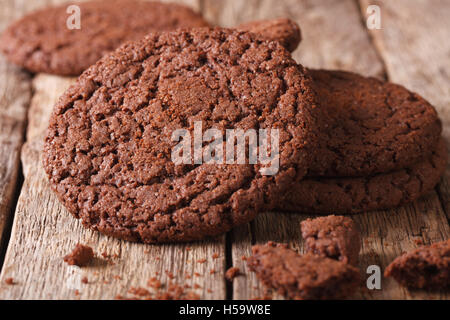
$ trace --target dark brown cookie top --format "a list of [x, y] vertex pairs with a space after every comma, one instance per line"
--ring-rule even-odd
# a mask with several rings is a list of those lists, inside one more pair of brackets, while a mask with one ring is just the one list
[[359, 283], [359, 273], [356, 268], [343, 262], [312, 254], [300, 255], [283, 245], [268, 242], [266, 245], [256, 245], [252, 247], [252, 251], [253, 255], [247, 259], [247, 263], [250, 269], [255, 272], [260, 280], [266, 285], [277, 290], [281, 294], [290, 299], [337, 299], [344, 298], [353, 294]]
[[79, 75], [87, 68], [101, 58], [104, 54], [113, 50], [126, 41], [140, 39], [152, 31], [174, 30], [179, 28], [202, 27], [208, 26], [207, 22], [198, 14], [187, 7], [178, 4], [153, 2], [133, 0], [111, 0], [107, 1], [92, 1], [76, 4], [81, 10], [81, 29], [70, 30], [67, 26], [67, 21], [70, 15], [66, 11], [70, 3], [56, 7], [46, 8], [30, 14], [12, 24], [3, 34], [0, 40], [0, 48], [11, 61], [33, 72], [43, 72], [61, 75]]
[[357, 225], [350, 217], [330, 215], [325, 217], [320, 217], [313, 219], [307, 219], [301, 222], [302, 237], [305, 239], [306, 249], [309, 252], [327, 257], [357, 266], [359, 258], [359, 253], [361, 245], [361, 241], [359, 231]]
[[[217, 235], [236, 225], [250, 221], [261, 208], [270, 208], [274, 198], [290, 184], [305, 175], [316, 143], [316, 133], [314, 113], [315, 99], [310, 78], [302, 67], [297, 65], [288, 52], [278, 43], [261, 41], [253, 34], [217, 28], [151, 34], [140, 41], [128, 43], [102, 59], [83, 73], [76, 83], [66, 91], [57, 104], [52, 115], [44, 148], [44, 165], [53, 188], [69, 210], [87, 226], [107, 234], [126, 239], [146, 242], [185, 241]], [[219, 129], [225, 136], [225, 129], [259, 130], [257, 129], [278, 130], [280, 166], [276, 175], [266, 176], [261, 174], [262, 164], [240, 164], [192, 164], [193, 151], [190, 158], [191, 164], [174, 164], [171, 154], [178, 142], [171, 139], [175, 130], [186, 129], [192, 135], [195, 122], [201, 122], [203, 132], [211, 128]]]
[[296, 49], [301, 41], [301, 33], [300, 28], [297, 23], [289, 19], [285, 18], [277, 18], [279, 19], [253, 21], [242, 24], [235, 28], [241, 31], [246, 31], [261, 35], [261, 38], [270, 41], [277, 41], [288, 50], [292, 52]]
[[313, 77], [323, 113], [323, 138], [321, 150], [312, 165], [310, 176], [336, 176], [345, 177], [364, 176], [376, 173], [382, 173], [400, 169], [412, 164], [430, 155], [439, 140], [441, 129], [441, 124], [435, 109], [421, 97], [399, 85], [380, 81], [374, 78], [367, 78], [353, 73], [338, 71], [310, 70]]
[[372, 176], [356, 178], [308, 178], [294, 184], [290, 191], [284, 193], [278, 200], [275, 210], [321, 214], [337, 213], [344, 214], [356, 213], [374, 210], [389, 209], [412, 202], [432, 191], [438, 183], [445, 171], [447, 163], [447, 150], [445, 142], [442, 138], [429, 158], [400, 170], [383, 174], [377, 174]]
[[424, 246], [406, 253], [396, 258], [385, 270], [385, 277], [392, 277], [402, 285], [410, 288], [445, 289], [450, 288], [450, 239], [427, 246]]

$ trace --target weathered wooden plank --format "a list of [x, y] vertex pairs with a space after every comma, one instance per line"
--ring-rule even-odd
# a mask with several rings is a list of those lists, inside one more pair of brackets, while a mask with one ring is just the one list
[[[112, 299], [117, 296], [134, 297], [128, 290], [133, 287], [145, 287], [150, 278], [155, 277], [167, 286], [170, 281], [174, 283], [191, 287], [190, 291], [195, 293], [204, 299], [223, 299], [227, 296], [224, 278], [225, 266], [225, 236], [214, 240], [187, 244], [145, 245], [116, 240], [86, 229], [64, 209], [50, 189], [41, 162], [41, 150], [43, 141], [43, 137], [51, 110], [57, 98], [74, 79], [39, 74], [33, 82], [35, 92], [29, 114], [28, 139], [22, 151], [22, 158], [25, 180], [18, 202], [11, 237], [2, 272], [0, 276], [0, 299]], [[63, 262], [63, 256], [69, 253], [78, 242], [92, 246], [97, 255], [96, 261], [84, 268], [69, 266]], [[15, 285], [6, 285], [4, 280], [13, 277]], [[103, 257], [102, 253], [115, 257], [109, 260]], [[82, 283], [82, 277], [87, 277], [89, 284]]]
[[[400, 83], [424, 96], [437, 108], [444, 124], [444, 135], [450, 144], [450, 44], [448, 40], [450, 36], [450, 5], [446, 0], [416, 1], [412, 2], [403, 0], [399, 1], [371, 1], [363, 0], [361, 8], [364, 12], [369, 4], [379, 5], [381, 10], [381, 30], [373, 30], [372, 34], [375, 42], [385, 62], [388, 75], [392, 81]], [[440, 197], [448, 218], [450, 220], [450, 170], [448, 169], [443, 180], [438, 189]]]
[[[9, 225], [15, 200], [15, 194], [18, 183], [18, 178], [20, 166], [20, 149], [24, 139], [26, 122], [26, 110], [30, 102], [31, 94], [31, 90], [30, 77], [18, 68], [8, 63], [4, 57], [0, 55], [0, 244], [6, 244]], [[3, 1], [0, 7], [0, 32], [2, 32], [12, 20], [16, 18], [25, 9], [17, 9], [13, 0], [7, 1]], [[0, 256], [0, 262], [4, 257]]]
[[31, 141], [37, 137], [44, 135], [47, 128], [47, 119], [49, 119], [53, 106], [61, 94], [66, 89], [75, 81], [76, 78], [62, 77], [44, 74], [37, 74], [32, 81], [33, 95], [28, 113], [28, 123], [26, 132], [27, 140]]
[[293, 53], [293, 57], [300, 63], [312, 68], [332, 68], [360, 72], [366, 75], [382, 77], [384, 71], [376, 52], [369, 40], [368, 34], [364, 31], [357, 5], [351, 0], [338, 1], [330, 0], [285, 0], [281, 1], [265, 0], [248, 0], [244, 1], [226, 0], [221, 1], [205, 0], [203, 6], [205, 15], [208, 20], [225, 27], [232, 27], [246, 21], [283, 17], [288, 17], [300, 25], [303, 39], [298, 49]]
[[[380, 77], [385, 75], [383, 64], [371, 42], [362, 20], [357, 4], [352, 1], [283, 1], [275, 6], [272, 1], [246, 1], [246, 3], [234, 1], [222, 1], [218, 7], [213, 0], [205, 2], [206, 17], [228, 26], [253, 19], [286, 16], [300, 23], [304, 40], [293, 56], [305, 66], [319, 68], [342, 69]], [[429, 243], [447, 238], [450, 231], [446, 222], [436, 192], [414, 204], [394, 210], [364, 213], [353, 218], [361, 225], [363, 242], [360, 267], [363, 276], [368, 265], [377, 264], [383, 269], [396, 255], [415, 246], [417, 242]], [[268, 240], [286, 242], [301, 252], [303, 244], [299, 223], [308, 216], [274, 213], [263, 213], [252, 224], [237, 229], [232, 233], [233, 245], [232, 249], [233, 265], [242, 269], [245, 276], [237, 277], [233, 282], [233, 298], [240, 299], [264, 297], [266, 292], [253, 273], [249, 272], [241, 257], [251, 254], [251, 244], [268, 242]], [[429, 298], [445, 298], [439, 294], [429, 295], [422, 292], [411, 293], [403, 289], [390, 280], [383, 281], [383, 290], [370, 292], [362, 289], [355, 297], [378, 299]], [[280, 295], [274, 294], [274, 299], [280, 299]]]

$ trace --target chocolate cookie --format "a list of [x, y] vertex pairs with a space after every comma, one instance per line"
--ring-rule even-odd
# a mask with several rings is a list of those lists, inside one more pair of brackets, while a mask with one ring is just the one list
[[255, 33], [260, 35], [263, 39], [273, 41], [277, 41], [288, 50], [292, 52], [297, 48], [301, 40], [301, 33], [300, 28], [297, 23], [289, 19], [285, 18], [278, 18], [280, 19], [254, 21], [242, 24], [237, 27], [238, 30], [243, 31], [247, 31]]
[[441, 140], [430, 158], [401, 170], [389, 173], [357, 178], [308, 178], [297, 183], [278, 200], [277, 210], [297, 212], [304, 212], [320, 214], [328, 214], [332, 212], [344, 214], [391, 208], [411, 202], [430, 192], [439, 181], [446, 168], [447, 160], [447, 152], [444, 140]]
[[420, 96], [411, 92], [399, 85], [380, 81], [374, 78], [366, 78], [350, 72], [317, 70], [310, 70], [313, 77], [323, 113], [322, 145], [321, 149], [312, 165], [309, 176], [345, 177], [360, 177], [378, 173], [383, 173], [401, 169], [429, 156], [438, 143], [441, 131], [441, 123], [434, 108]]
[[66, 4], [56, 7], [46, 8], [28, 15], [14, 23], [6, 30], [0, 39], [0, 47], [9, 60], [33, 72], [43, 72], [61, 75], [78, 75], [108, 52], [112, 51], [125, 41], [142, 39], [146, 34], [152, 31], [172, 30], [183, 27], [204, 27], [209, 25], [201, 16], [183, 5], [131, 0], [111, 0], [109, 1], [89, 1], [75, 4], [80, 7], [80, 29], [68, 29], [67, 22], [71, 15], [66, 11], [70, 4]]
[[[305, 175], [317, 142], [314, 93], [308, 72], [296, 63], [279, 43], [262, 41], [253, 34], [224, 29], [202, 29], [154, 33], [136, 42], [130, 42], [103, 58], [81, 75], [77, 82], [61, 97], [52, 114], [44, 147], [43, 162], [52, 187], [69, 211], [86, 226], [112, 236], [146, 243], [195, 240], [224, 233], [234, 226], [251, 221], [260, 209], [273, 207], [272, 201], [294, 181]], [[234, 164], [205, 163], [201, 157], [210, 146], [200, 141], [200, 161], [193, 159], [197, 151], [192, 151], [191, 137], [196, 135], [193, 129], [200, 124], [200, 134], [214, 128], [225, 134], [225, 130], [240, 129], [244, 131], [266, 129], [272, 134], [276, 129], [279, 134], [279, 152], [273, 156], [281, 161], [272, 176], [260, 171], [269, 166], [260, 162], [237, 164], [235, 159], [226, 157]], [[181, 142], [189, 144], [186, 154], [188, 162], [174, 163], [173, 154]], [[178, 129], [186, 129], [185, 138], [173, 139]]]
[[301, 222], [301, 226], [302, 236], [305, 240], [306, 251], [315, 254], [341, 261], [357, 266], [359, 258], [359, 253], [361, 246], [361, 241], [358, 228], [354, 221], [349, 217], [330, 215], [331, 216], [321, 217], [313, 219], [307, 219]]
[[359, 285], [360, 278], [358, 270], [349, 264], [320, 256], [311, 254], [300, 255], [285, 246], [275, 244], [270, 242], [265, 245], [256, 245], [252, 247], [253, 255], [246, 260], [250, 270], [254, 271], [259, 279], [267, 286], [275, 289], [281, 294], [290, 299], [309, 300], [341, 299], [350, 296]]
[[429, 289], [446, 289], [450, 288], [450, 239], [448, 240], [433, 244], [428, 246], [424, 246], [396, 258], [385, 270], [385, 277], [392, 277], [402, 285], [410, 288]]

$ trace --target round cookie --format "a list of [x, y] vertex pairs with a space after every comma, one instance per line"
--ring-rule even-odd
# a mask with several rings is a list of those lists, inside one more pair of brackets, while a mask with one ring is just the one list
[[400, 170], [389, 173], [375, 175], [370, 177], [352, 178], [308, 178], [295, 184], [290, 192], [286, 193], [280, 199], [276, 210], [320, 214], [338, 213], [345, 214], [356, 213], [375, 210], [388, 209], [412, 202], [432, 191], [445, 171], [447, 162], [447, 152], [445, 141], [441, 139], [430, 158]]
[[296, 49], [301, 41], [301, 33], [300, 28], [297, 23], [289, 19], [285, 18], [277, 18], [279, 19], [267, 20], [260, 20], [244, 23], [235, 28], [238, 30], [252, 32], [261, 36], [261, 38], [270, 41], [277, 41], [288, 50], [292, 52]]
[[0, 47], [9, 60], [33, 72], [42, 72], [69, 76], [81, 74], [84, 70], [101, 58], [104, 54], [113, 50], [126, 41], [140, 39], [152, 31], [174, 30], [179, 28], [204, 27], [209, 25], [201, 16], [187, 7], [177, 4], [170, 4], [133, 0], [111, 0], [109, 1], [91, 1], [77, 4], [80, 9], [80, 29], [68, 29], [67, 22], [70, 16], [66, 11], [70, 4], [66, 4], [56, 7], [46, 8], [30, 14], [15, 22], [5, 31], [0, 39]]
[[[52, 114], [44, 146], [43, 163], [53, 189], [71, 213], [82, 221], [85, 226], [114, 237], [147, 243], [196, 240], [226, 232], [234, 226], [251, 221], [260, 210], [273, 207], [275, 198], [291, 184], [305, 175], [317, 142], [314, 89], [307, 71], [296, 63], [279, 43], [262, 41], [254, 34], [216, 28], [153, 33], [139, 41], [127, 43], [92, 66], [61, 97]], [[262, 164], [193, 164], [192, 154], [187, 164], [175, 164], [171, 154], [178, 142], [171, 137], [177, 129], [187, 129], [192, 136], [196, 121], [201, 123], [203, 132], [213, 127], [224, 133], [226, 129], [278, 129], [280, 167], [275, 175], [261, 175]]]
[[340, 71], [309, 70], [314, 81], [323, 117], [321, 149], [311, 167], [308, 176], [345, 177], [359, 177], [398, 170], [415, 163], [429, 156], [438, 143], [441, 132], [441, 123], [433, 106], [418, 95], [409, 91], [402, 86], [378, 80], [374, 78], [367, 78], [353, 73]]

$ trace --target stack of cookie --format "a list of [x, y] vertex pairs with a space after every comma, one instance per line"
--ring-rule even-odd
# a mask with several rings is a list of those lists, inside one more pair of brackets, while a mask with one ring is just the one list
[[[446, 163], [445, 144], [440, 140], [441, 124], [433, 107], [422, 98], [400, 86], [345, 72], [308, 70], [293, 60], [290, 54], [300, 42], [300, 30], [296, 24], [286, 19], [256, 22], [239, 26], [235, 29], [210, 28], [204, 19], [189, 9], [178, 5], [124, 0], [111, 2], [87, 2], [80, 5], [85, 17], [80, 30], [67, 30], [65, 6], [29, 15], [11, 26], [2, 37], [3, 52], [14, 62], [33, 72], [47, 72], [63, 75], [81, 75], [59, 100], [51, 117], [43, 153], [43, 163], [53, 189], [69, 211], [87, 227], [118, 238], [148, 243], [197, 240], [223, 233], [238, 225], [249, 222], [262, 210], [280, 210], [323, 214], [333, 212], [351, 213], [391, 207], [412, 201], [431, 190], [439, 180]], [[277, 165], [275, 173], [265, 174], [270, 164], [260, 161], [239, 163], [223, 141], [211, 132], [226, 136], [230, 129], [258, 133], [276, 130], [277, 136], [271, 136], [271, 145], [277, 144], [277, 151], [271, 155]], [[181, 141], [184, 162], [173, 161], [173, 155], [179, 151]], [[209, 153], [216, 161], [203, 161]], [[259, 144], [258, 156], [264, 151]]]
[[296, 183], [290, 192], [283, 195], [276, 207], [281, 210], [326, 214], [330, 212], [343, 213], [352, 213], [391, 208], [411, 202], [430, 192], [436, 186], [445, 170], [447, 159], [446, 145], [441, 136], [442, 127], [441, 122], [433, 106], [420, 96], [399, 85], [361, 76], [350, 72], [319, 70], [309, 70], [319, 99], [320, 108], [323, 113], [320, 135], [321, 143], [309, 170], [308, 177]]

